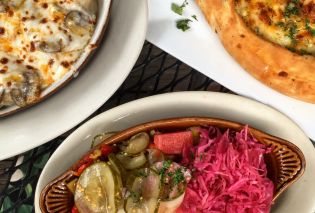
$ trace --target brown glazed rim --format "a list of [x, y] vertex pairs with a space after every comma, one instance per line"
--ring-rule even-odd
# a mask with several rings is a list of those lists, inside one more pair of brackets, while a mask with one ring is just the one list
[[[183, 118], [176, 118], [159, 120], [146, 123], [135, 126], [122, 131], [106, 139], [89, 151], [83, 156], [81, 158], [99, 148], [103, 144], [115, 144], [127, 139], [140, 132], [147, 131], [153, 129], [168, 130], [176, 130], [183, 129], [194, 126], [214, 126], [223, 129], [231, 129], [239, 131], [246, 125], [234, 122], [220, 119], [201, 117], [185, 117]], [[254, 137], [260, 142], [267, 145], [275, 145], [279, 148], [276, 155], [273, 151], [270, 155], [275, 159], [277, 155], [281, 155], [290, 152], [294, 157], [297, 163], [297, 169], [283, 182], [281, 184], [275, 183], [275, 192], [273, 198], [273, 203], [277, 199], [282, 192], [283, 192], [303, 175], [306, 164], [304, 156], [300, 149], [292, 143], [283, 139], [273, 136], [251, 127], [249, 127], [249, 130]], [[47, 210], [55, 207], [59, 201], [53, 196], [47, 196], [54, 188], [62, 186], [66, 191], [63, 191], [63, 195], [67, 193], [67, 189], [65, 186], [66, 182], [70, 180], [74, 177], [74, 173], [78, 168], [80, 160], [79, 160], [71, 166], [67, 171], [47, 184], [41, 192], [39, 202], [40, 208], [42, 212], [54, 212]], [[273, 171], [279, 171], [279, 165], [274, 161], [269, 164], [271, 164]], [[72, 206], [73, 201], [69, 198], [64, 205]]]
[[[93, 48], [91, 48], [89, 53], [84, 60], [77, 69], [73, 71], [73, 74], [69, 76], [66, 80], [57, 87], [50, 92], [45, 95], [40, 97], [35, 101], [23, 107], [18, 107], [4, 113], [1, 112], [2, 110], [0, 109], [0, 118], [8, 116], [29, 108], [47, 99], [59, 91], [69, 83], [74, 77], [76, 73], [84, 71], [83, 67], [84, 68], [86, 64], [90, 61], [93, 55], [99, 47], [107, 30], [108, 24], [109, 26], [109, 21], [111, 13], [112, 5], [113, 0], [111, 0], [108, 13], [106, 20], [98, 37], [97, 38], [95, 43], [90, 43], [86, 45], [89, 46], [93, 46]], [[11, 106], [9, 107], [13, 107], [15, 106]]]

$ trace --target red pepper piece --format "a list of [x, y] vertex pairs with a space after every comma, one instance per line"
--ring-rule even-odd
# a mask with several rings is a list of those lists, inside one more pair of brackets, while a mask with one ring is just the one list
[[90, 153], [89, 155], [86, 155], [83, 159], [84, 163], [89, 163], [93, 161], [94, 160], [90, 157]]
[[184, 132], [179, 132], [162, 134], [154, 135], [154, 143], [158, 149], [167, 154], [181, 154], [185, 145], [192, 145], [193, 143], [193, 136], [191, 131], [186, 131]]
[[84, 164], [80, 166], [75, 174], [76, 176], [80, 176], [85, 169], [93, 163], [91, 162]]
[[84, 155], [83, 160], [82, 158], [79, 162], [79, 165], [83, 165], [84, 164], [93, 162], [93, 160], [90, 156], [90, 154], [85, 156]]
[[112, 146], [105, 144], [103, 144], [100, 149], [102, 154], [102, 156], [106, 157], [107, 156], [114, 151], [115, 148]]
[[74, 205], [72, 208], [71, 213], [79, 213], [79, 212], [76, 206]]

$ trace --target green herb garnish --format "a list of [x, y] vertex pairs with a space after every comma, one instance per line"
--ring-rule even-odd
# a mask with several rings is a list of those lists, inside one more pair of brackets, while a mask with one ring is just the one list
[[289, 37], [292, 39], [294, 39], [296, 35], [297, 31], [297, 25], [296, 24], [292, 24], [291, 26], [290, 24], [289, 31]]
[[[176, 27], [184, 32], [190, 29], [189, 22], [192, 22], [192, 20], [188, 18], [184, 18], [186, 19], [181, 19], [176, 21]], [[173, 12], [179, 15], [183, 15], [184, 9], [188, 3], [188, 1], [187, 0], [183, 0], [185, 1], [180, 5], [173, 3], [171, 4], [171, 8]], [[195, 15], [190, 16], [197, 21], [198, 21], [197, 16]]]
[[174, 173], [170, 172], [166, 174], [170, 177], [174, 176], [173, 175], [173, 174]]
[[306, 19], [306, 26], [305, 26], [308, 32], [311, 33], [312, 36], [315, 36], [315, 29], [313, 29], [310, 25], [310, 20], [308, 19]]
[[285, 30], [288, 30], [287, 35], [291, 40], [291, 43], [294, 45], [296, 45], [297, 39], [296, 41], [296, 36], [298, 31], [297, 29], [297, 25], [295, 23], [291, 22], [292, 23], [288, 23], [286, 26]]
[[300, 10], [298, 6], [298, 1], [293, 1], [289, 3], [288, 3], [286, 7], [285, 6], [284, 16], [288, 18], [289, 17], [292, 15], [298, 15], [300, 14]]
[[179, 5], [175, 3], [172, 3], [171, 8], [173, 12], [179, 15], [183, 15], [184, 7], [188, 4], [187, 0], [186, 0], [181, 4], [183, 5]]
[[190, 30], [189, 22], [193, 22], [189, 19], [180, 19], [182, 20], [177, 20], [176, 23], [176, 27], [184, 32], [188, 30], [189, 28]]
[[137, 172], [136, 176], [141, 177], [148, 177], [148, 172], [141, 170]]
[[286, 27], [285, 23], [280, 21], [281, 22], [277, 22], [275, 25], [279, 27], [284, 28]]
[[168, 169], [169, 169], [172, 163], [172, 161], [168, 160], [166, 161], [164, 161], [163, 164], [163, 169], [167, 170]]
[[185, 180], [184, 175], [181, 169], [180, 168], [176, 170], [175, 171], [173, 178], [174, 185], [176, 185]]
[[166, 161], [164, 161], [161, 169], [159, 172], [159, 176], [160, 175], [163, 177], [165, 175], [165, 171], [169, 169], [171, 164], [172, 164], [172, 161], [168, 160]]

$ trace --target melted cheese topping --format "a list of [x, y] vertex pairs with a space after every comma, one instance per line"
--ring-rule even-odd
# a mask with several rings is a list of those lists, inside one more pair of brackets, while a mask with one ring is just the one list
[[[8, 94], [11, 88], [23, 81], [23, 72], [30, 70], [38, 73], [41, 79], [41, 89], [47, 88], [48, 86], [62, 78], [68, 71], [72, 69], [72, 65], [76, 61], [91, 38], [94, 30], [96, 19], [96, 14], [94, 14], [78, 2], [83, 0], [0, 0], [0, 89]], [[78, 20], [78, 16], [73, 17], [72, 22], [67, 19], [69, 14], [74, 11], [76, 16], [78, 13], [83, 16], [83, 20]], [[77, 23], [83, 23], [78, 28]], [[1, 101], [1, 93], [0, 95], [0, 103]]]
[[315, 55], [315, 3], [311, 0], [235, 0], [235, 8], [237, 12], [243, 19], [247, 25], [249, 27], [256, 33], [266, 39], [289, 49], [300, 54], [310, 54]]

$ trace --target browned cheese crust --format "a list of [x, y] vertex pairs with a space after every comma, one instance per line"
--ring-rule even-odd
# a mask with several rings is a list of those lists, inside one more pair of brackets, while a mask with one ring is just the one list
[[196, 0], [210, 25], [217, 33], [226, 49], [238, 62], [246, 70], [256, 78], [268, 86], [286, 95], [308, 102], [315, 103], [315, 57], [310, 55], [299, 55], [288, 50], [281, 46], [268, 41], [258, 36], [246, 26], [242, 19], [236, 12], [234, 6], [234, 0]]

